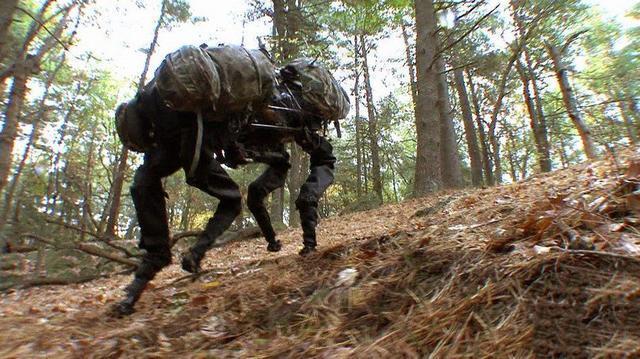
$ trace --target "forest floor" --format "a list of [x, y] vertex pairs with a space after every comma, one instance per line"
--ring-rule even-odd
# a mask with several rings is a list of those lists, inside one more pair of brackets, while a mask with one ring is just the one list
[[306, 259], [296, 255], [302, 243], [299, 229], [280, 233], [284, 251], [274, 254], [266, 252], [263, 239], [233, 243], [210, 251], [203, 266], [210, 271], [194, 282], [186, 279], [176, 263], [157, 276], [130, 317], [115, 320], [106, 315], [111, 305], [121, 299], [122, 290], [132, 276], [121, 276], [75, 285], [14, 290], [0, 295], [0, 357], [150, 357], [181, 356], [227, 358], [232, 357], [432, 357], [607, 357], [640, 356], [640, 152], [628, 149], [611, 158], [537, 176], [522, 182], [493, 188], [453, 191], [324, 220], [319, 227], [319, 253]]

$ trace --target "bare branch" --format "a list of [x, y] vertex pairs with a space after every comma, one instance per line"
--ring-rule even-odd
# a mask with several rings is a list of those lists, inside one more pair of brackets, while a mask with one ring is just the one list
[[472, 27], [466, 31], [456, 40], [448, 44], [437, 52], [432, 61], [429, 67], [433, 66], [433, 65], [441, 56], [445, 52], [452, 48], [460, 42], [464, 40], [467, 36], [476, 30], [484, 20], [493, 14], [499, 7], [497, 4], [493, 9], [476, 21]]
[[123, 258], [114, 254], [105, 251], [95, 246], [82, 243], [74, 243], [70, 245], [58, 244], [52, 240], [33, 233], [25, 233], [20, 236], [20, 238], [30, 238], [49, 245], [59, 249], [71, 249], [80, 251], [90, 255], [108, 259], [112, 261], [130, 266], [136, 268], [139, 264], [138, 262], [127, 258]]
[[578, 37], [585, 33], [589, 31], [588, 29], [584, 29], [584, 30], [579, 31], [569, 36], [562, 46], [560, 50], [560, 54], [565, 54], [567, 50], [571, 43], [578, 39]]

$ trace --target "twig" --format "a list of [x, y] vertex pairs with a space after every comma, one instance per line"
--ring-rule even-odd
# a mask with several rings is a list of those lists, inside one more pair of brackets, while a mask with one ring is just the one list
[[28, 11], [24, 9], [17, 5], [16, 9], [19, 10], [24, 13], [36, 22], [53, 38], [63, 47], [65, 51], [69, 51], [69, 49], [55, 34], [50, 31], [42, 21], [38, 19]]
[[444, 74], [461, 69], [463, 69], [476, 64], [476, 61], [473, 61], [462, 65], [456, 66], [445, 70], [441, 72], [440, 73], [440, 74]]
[[467, 37], [470, 34], [478, 28], [483, 21], [491, 15], [498, 9], [500, 5], [498, 3], [493, 9], [483, 16], [468, 30], [463, 33], [459, 38], [452, 42], [448, 44], [437, 52], [433, 58], [429, 68], [431, 68], [434, 64], [441, 56], [443, 53], [452, 48]]

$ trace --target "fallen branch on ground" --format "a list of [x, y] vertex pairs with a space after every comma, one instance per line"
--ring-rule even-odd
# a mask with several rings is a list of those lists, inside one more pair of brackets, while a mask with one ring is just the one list
[[52, 246], [59, 249], [72, 249], [80, 251], [90, 255], [108, 259], [112, 261], [130, 266], [135, 268], [138, 266], [138, 262], [130, 259], [121, 257], [103, 250], [95, 246], [82, 243], [74, 243], [70, 245], [66, 245], [58, 244], [51, 240], [35, 234], [31, 233], [27, 233], [20, 236], [22, 238], [30, 238], [38, 241]]
[[93, 280], [110, 277], [116, 275], [122, 275], [131, 273], [131, 270], [126, 270], [115, 273], [103, 274], [88, 275], [77, 277], [48, 277], [24, 278], [26, 277], [19, 278], [13, 283], [4, 283], [0, 285], [0, 291], [4, 291], [13, 288], [19, 288], [21, 289], [38, 286], [53, 285], [64, 285], [85, 283]]
[[137, 257], [137, 256], [125, 248], [112, 243], [112, 239], [118, 238], [114, 236], [106, 236], [84, 229], [74, 225], [63, 222], [57, 221], [50, 219], [45, 219], [46, 222], [52, 224], [64, 227], [90, 236], [95, 238], [99, 241], [121, 252], [128, 257]]
[[[254, 227], [243, 228], [243, 229], [236, 231], [228, 231], [224, 233], [219, 237], [216, 240], [212, 247], [219, 247], [229, 242], [239, 240], [252, 239], [258, 237], [261, 233], [260, 229], [254, 226]], [[199, 235], [203, 231], [187, 231], [178, 233], [172, 236], [170, 240], [170, 245], [171, 249], [180, 239], [191, 237], [195, 237]]]

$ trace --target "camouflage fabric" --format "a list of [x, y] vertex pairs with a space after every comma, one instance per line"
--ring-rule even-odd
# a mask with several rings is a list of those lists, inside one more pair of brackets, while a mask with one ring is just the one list
[[196, 112], [206, 108], [215, 109], [221, 92], [220, 79], [216, 67], [213, 61], [203, 49], [195, 46], [184, 46], [176, 51], [167, 55], [155, 73], [155, 85], [159, 94], [167, 106], [178, 111]]
[[295, 60], [288, 64], [281, 70], [281, 74], [285, 82], [292, 85], [299, 90], [301, 95], [305, 102], [314, 107], [314, 110], [318, 111], [325, 120], [333, 121], [347, 117], [350, 105], [349, 99], [345, 91], [328, 70], [323, 66], [305, 58], [301, 58]]
[[242, 47], [225, 45], [217, 47], [207, 48], [206, 50], [215, 63], [220, 78], [221, 92], [218, 107], [226, 112], [244, 112], [249, 105], [256, 109], [264, 105], [271, 97], [274, 91], [275, 77], [275, 68], [267, 56], [258, 50], [248, 50]]

